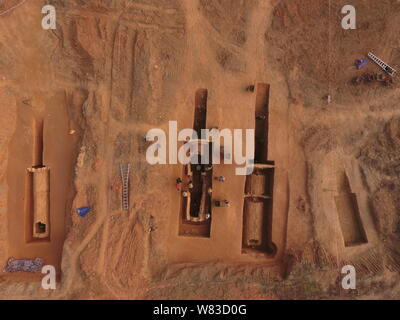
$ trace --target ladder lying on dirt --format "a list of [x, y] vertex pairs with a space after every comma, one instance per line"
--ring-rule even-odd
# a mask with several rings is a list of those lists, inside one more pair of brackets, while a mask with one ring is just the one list
[[122, 210], [125, 211], [129, 211], [129, 177], [130, 169], [130, 165], [129, 162], [125, 168], [125, 166], [121, 164], [120, 167], [121, 176], [122, 182]]
[[372, 53], [368, 53], [368, 57], [370, 58], [386, 72], [390, 75], [393, 76], [394, 76], [397, 71], [393, 68], [388, 65], [380, 59], [373, 54]]

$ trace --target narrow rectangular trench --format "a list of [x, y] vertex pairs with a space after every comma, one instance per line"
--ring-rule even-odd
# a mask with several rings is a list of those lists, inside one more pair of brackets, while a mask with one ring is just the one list
[[[179, 235], [185, 236], [210, 237], [211, 227], [212, 203], [212, 197], [209, 191], [212, 187], [213, 167], [205, 164], [201, 164], [201, 153], [198, 156], [198, 164], [189, 164], [184, 169], [182, 183], [183, 189], [187, 197], [181, 196]], [[200, 89], [196, 92], [195, 99], [195, 107], [193, 128], [200, 140], [201, 137], [201, 130], [206, 128], [208, 91], [205, 89]], [[211, 154], [212, 147], [209, 145], [210, 159], [210, 164], [212, 163]], [[187, 187], [192, 184], [193, 188]]]
[[368, 242], [365, 230], [363, 226], [361, 218], [356, 194], [352, 192], [348, 178], [345, 172], [338, 176], [338, 195], [334, 197], [338, 213], [340, 225], [345, 245], [347, 247], [363, 244]]
[[277, 249], [272, 240], [273, 212], [273, 192], [274, 186], [275, 166], [273, 161], [268, 160], [269, 98], [270, 86], [261, 82], [256, 88], [255, 123], [255, 161], [254, 170], [252, 174], [246, 177], [244, 197], [243, 216], [242, 247], [242, 253], [262, 253], [272, 257], [276, 254]]
[[255, 163], [266, 163], [268, 160], [268, 133], [269, 111], [269, 97], [270, 85], [261, 83], [257, 85], [256, 92], [255, 121]]

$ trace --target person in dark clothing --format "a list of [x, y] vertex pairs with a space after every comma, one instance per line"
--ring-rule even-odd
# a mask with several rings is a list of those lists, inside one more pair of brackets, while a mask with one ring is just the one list
[[182, 180], [179, 178], [177, 178], [176, 181], [176, 188], [179, 193], [181, 190]]
[[255, 86], [254, 85], [250, 85], [246, 87], [246, 91], [249, 92], [254, 92], [255, 90]]

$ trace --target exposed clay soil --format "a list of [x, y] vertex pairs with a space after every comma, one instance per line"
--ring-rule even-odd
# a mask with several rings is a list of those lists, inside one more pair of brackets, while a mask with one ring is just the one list
[[[352, 64], [371, 51], [395, 68], [400, 69], [400, 3], [394, 0], [352, 1], [357, 10], [357, 30], [342, 30], [340, 9], [349, 1], [313, 0], [31, 0], [8, 12], [19, 0], [5, 0], [0, 3], [0, 219], [0, 266], [5, 268], [8, 258], [33, 259], [39, 256], [57, 268], [60, 280], [56, 290], [44, 291], [40, 285], [41, 275], [0, 273], [0, 298], [43, 299], [398, 299], [400, 295], [399, 275], [400, 267], [400, 137], [399, 90], [397, 77], [391, 87], [379, 83], [352, 85], [352, 78], [367, 72], [381, 72], [372, 62], [360, 72]], [[150, 128], [168, 129], [168, 121], [177, 120], [179, 129], [193, 127], [195, 93], [199, 89], [208, 89], [207, 127], [238, 129], [254, 128], [255, 93], [245, 92], [246, 85], [264, 83], [270, 86], [269, 106], [268, 159], [275, 161], [272, 236], [277, 252], [273, 257], [243, 253], [241, 249], [245, 177], [235, 175], [234, 166], [216, 165], [214, 175], [228, 178], [224, 184], [213, 183], [213, 198], [231, 199], [231, 206], [213, 213], [210, 238], [179, 237], [180, 197], [175, 188], [175, 179], [183, 173], [183, 165], [148, 165], [145, 157], [147, 146], [144, 137]], [[35, 119], [44, 119], [44, 160], [51, 173], [51, 236], [48, 242], [27, 243], [26, 171], [32, 164], [32, 124]], [[131, 163], [129, 211], [121, 211], [120, 164]], [[351, 215], [355, 209], [360, 221], [353, 239], [365, 234], [366, 242], [345, 246], [342, 222], [359, 223]], [[341, 288], [341, 266], [353, 264], [357, 271], [357, 290], [347, 291]], [[48, 2], [57, 8], [57, 30], [43, 30], [41, 8]], [[91, 211], [85, 219], [77, 215], [76, 208], [90, 205]], [[339, 179], [346, 175], [350, 190], [343, 191]], [[332, 95], [332, 102], [328, 104], [324, 96]], [[344, 192], [353, 196], [336, 198]]]

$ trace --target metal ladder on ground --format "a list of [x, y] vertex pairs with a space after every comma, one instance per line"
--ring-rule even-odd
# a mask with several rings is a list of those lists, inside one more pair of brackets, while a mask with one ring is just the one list
[[370, 58], [379, 66], [387, 73], [392, 76], [394, 76], [397, 71], [393, 68], [391, 67], [380, 59], [370, 52], [369, 54], [368, 52], [368, 57]]
[[129, 179], [130, 169], [130, 165], [129, 163], [125, 166], [121, 164], [120, 166], [120, 170], [122, 182], [122, 210], [125, 211], [129, 211]]

